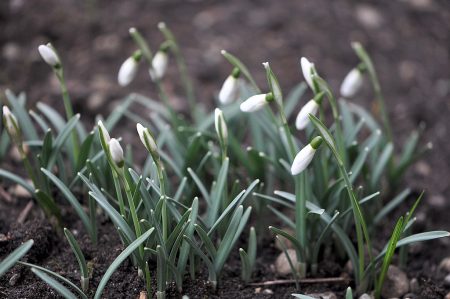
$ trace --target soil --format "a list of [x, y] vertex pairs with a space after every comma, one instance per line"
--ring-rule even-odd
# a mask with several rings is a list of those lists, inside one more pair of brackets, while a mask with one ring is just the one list
[[[245, 61], [261, 86], [265, 86], [265, 75], [260, 63], [269, 60], [285, 91], [301, 81], [298, 59], [302, 56], [309, 57], [336, 90], [342, 78], [358, 62], [349, 43], [357, 39], [367, 48], [375, 61], [393, 125], [398, 149], [410, 132], [423, 122], [425, 126], [422, 143], [432, 142], [435, 148], [408, 172], [405, 184], [418, 192], [426, 188], [426, 197], [419, 209], [417, 230], [441, 229], [449, 230], [450, 194], [450, 142], [447, 136], [450, 128], [450, 63], [448, 47], [450, 43], [450, 3], [445, 0], [378, 1], [316, 0], [299, 1], [239, 0], [217, 2], [204, 0], [128, 1], [106, 1], [43, 0], [37, 1], [7, 0], [0, 3], [0, 91], [9, 88], [17, 92], [26, 91], [30, 108], [38, 101], [44, 101], [63, 111], [58, 85], [47, 65], [40, 60], [36, 48], [40, 44], [51, 40], [64, 62], [70, 92], [77, 112], [82, 112], [84, 122], [93, 123], [95, 114], [107, 115], [125, 95], [133, 91], [156, 97], [145, 70], [141, 69], [137, 79], [128, 88], [120, 88], [116, 82], [117, 71], [123, 60], [133, 52], [134, 46], [127, 30], [132, 26], [138, 27], [155, 49], [163, 39], [155, 26], [160, 21], [165, 21], [178, 37], [196, 86], [198, 99], [214, 106], [214, 97], [231, 68], [218, 53], [225, 48]], [[35, 244], [24, 260], [52, 269], [77, 283], [77, 263], [64, 238], [57, 234], [35, 208], [25, 224], [16, 224], [16, 218], [27, 202], [24, 198], [9, 203], [0, 196], [0, 259], [23, 241], [33, 237]], [[255, 293], [255, 287], [245, 286], [239, 278], [240, 261], [236, 250], [226, 266], [216, 294], [205, 283], [206, 274], [199, 274], [196, 280], [185, 279], [185, 292], [192, 298], [291, 298], [290, 293], [332, 290], [341, 298], [344, 287], [339, 285], [321, 285], [295, 290], [294, 285], [269, 287], [274, 294]], [[443, 282], [444, 274], [437, 269], [439, 262], [450, 253], [450, 242], [449, 238], [411, 246], [406, 271], [409, 278], [417, 277], [420, 287], [417, 298], [443, 298], [450, 290]], [[82, 249], [95, 266], [92, 286], [98, 283], [102, 274], [122, 249], [116, 233], [108, 221], [101, 221], [99, 247], [92, 246], [79, 223], [69, 210], [64, 210], [65, 223], [81, 241]], [[56, 294], [23, 266], [17, 266], [0, 279], [0, 298], [59, 298]], [[104, 298], [136, 298], [144, 288], [130, 262], [126, 261], [113, 276], [104, 293]], [[278, 253], [271, 240], [262, 241], [253, 282], [277, 279], [271, 267]], [[172, 104], [179, 111], [186, 109], [178, 81], [166, 80], [165, 85], [172, 95]], [[320, 267], [322, 277], [340, 276], [345, 261], [329, 261]], [[367, 83], [361, 97], [357, 99], [367, 107], [371, 106], [371, 93]], [[380, 234], [386, 239], [394, 221], [394, 216], [380, 227]], [[18, 169], [12, 162], [2, 161], [1, 168]], [[128, 140], [135, 137], [124, 130], [116, 133]], [[168, 292], [171, 297], [180, 297], [172, 286]], [[171, 67], [167, 76], [177, 78], [175, 68]], [[399, 213], [406, 211], [406, 204]]]

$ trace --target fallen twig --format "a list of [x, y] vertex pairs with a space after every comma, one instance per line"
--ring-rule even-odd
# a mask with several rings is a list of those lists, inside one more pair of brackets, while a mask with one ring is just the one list
[[17, 220], [18, 223], [23, 223], [26, 219], [34, 204], [32, 200], [30, 200], [25, 207], [21, 212], [18, 217]]

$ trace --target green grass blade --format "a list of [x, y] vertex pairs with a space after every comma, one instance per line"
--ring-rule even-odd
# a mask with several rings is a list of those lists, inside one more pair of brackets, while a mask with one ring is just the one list
[[248, 69], [238, 58], [231, 54], [225, 51], [222, 51], [222, 55], [229, 61], [229, 63], [238, 68], [241, 72], [249, 81], [257, 92], [261, 92], [258, 86], [250, 73]]
[[33, 240], [28, 240], [17, 248], [11, 253], [2, 261], [0, 263], [0, 277], [13, 266], [15, 265], [17, 261], [21, 259], [30, 249], [33, 246], [34, 242]]
[[45, 273], [41, 271], [36, 268], [32, 267], [31, 270], [32, 272], [46, 283], [55, 290], [66, 299], [77, 299], [77, 296], [75, 295], [68, 289], [60, 283]]
[[86, 261], [84, 256], [78, 243], [72, 233], [66, 228], [64, 228], [64, 233], [75, 255], [79, 265], [80, 269], [80, 273], [83, 278], [88, 279], [88, 271]]
[[35, 188], [19, 176], [8, 171], [3, 169], [0, 169], [0, 177], [13, 182], [25, 188], [29, 193], [33, 195], [35, 192]]
[[111, 276], [125, 259], [131, 254], [143, 243], [148, 239], [153, 232], [155, 228], [151, 228], [130, 244], [113, 262], [108, 268], [98, 285], [97, 290], [94, 297], [96, 299], [100, 299], [104, 288], [109, 280]]

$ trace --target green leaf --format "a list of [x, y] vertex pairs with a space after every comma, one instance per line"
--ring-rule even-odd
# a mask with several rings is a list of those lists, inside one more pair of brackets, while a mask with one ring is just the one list
[[208, 211], [208, 222], [211, 226], [217, 220], [217, 216], [222, 202], [224, 198], [223, 194], [226, 194], [225, 189], [227, 188], [226, 184], [226, 180], [228, 176], [229, 160], [227, 156], [223, 162], [217, 177], [217, 183], [214, 189], [211, 193], [211, 205]]
[[64, 233], [69, 243], [72, 250], [75, 255], [79, 265], [80, 269], [80, 273], [83, 278], [88, 278], [88, 271], [86, 261], [84, 256], [78, 243], [72, 233], [66, 228], [64, 228]]
[[293, 88], [287, 96], [286, 98], [285, 111], [286, 117], [289, 119], [297, 105], [300, 99], [303, 95], [307, 89], [307, 85], [303, 82], [301, 82]]
[[397, 207], [411, 194], [411, 190], [408, 188], [403, 191], [399, 194], [393, 199], [391, 200], [385, 205], [383, 207], [376, 215], [373, 221], [376, 225], [378, 223], [382, 220], [386, 218], [385, 217]]
[[281, 106], [283, 105], [283, 97], [280, 85], [277, 78], [273, 72], [268, 62], [262, 64], [265, 66], [266, 72], [267, 80], [276, 102]]
[[52, 216], [52, 215], [56, 217], [59, 222], [61, 218], [61, 217], [59, 208], [54, 201], [48, 194], [41, 190], [37, 189], [36, 189], [34, 194], [37, 202], [38, 202], [39, 206], [44, 209], [48, 216]]
[[[53, 167], [58, 155], [60, 154], [60, 150], [64, 144], [79, 120], [80, 116], [81, 115], [77, 114], [71, 118], [67, 123], [60, 131], [60, 132], [55, 140], [53, 144], [53, 148], [52, 153], [49, 159], [49, 162], [46, 168], [49, 170]], [[73, 147], [71, 147], [70, 151], [72, 158], [73, 156]]]
[[68, 299], [77, 299], [77, 296], [75, 295], [68, 289], [60, 283], [46, 274], [42, 271], [37, 269], [37, 268], [32, 267], [31, 270], [32, 272], [54, 289], [61, 295], [65, 298]]
[[333, 152], [340, 165], [343, 165], [343, 162], [338, 151], [333, 137], [327, 128], [318, 118], [311, 114], [310, 113], [309, 118], [310, 120], [323, 138], [329, 147]]
[[2, 261], [0, 263], [0, 277], [12, 267], [16, 264], [16, 262], [22, 258], [30, 249], [33, 246], [34, 242], [33, 240], [28, 240], [17, 248], [11, 253]]
[[13, 182], [23, 187], [32, 195], [36, 192], [35, 191], [34, 187], [27, 182], [23, 179], [17, 175], [10, 172], [6, 170], [2, 169], [0, 169], [0, 177], [4, 177], [3, 178]]
[[113, 262], [108, 268], [98, 285], [97, 290], [94, 297], [96, 299], [100, 299], [103, 291], [112, 274], [113, 274], [124, 260], [131, 254], [142, 244], [148, 239], [153, 232], [155, 228], [151, 228], [130, 244]]
[[93, 237], [93, 233], [89, 218], [85, 212], [83, 208], [79, 202], [73, 194], [65, 184], [49, 171], [41, 167], [41, 170], [55, 185], [62, 193], [75, 210], [90, 236]]
[[394, 148], [392, 143], [388, 143], [383, 150], [376, 162], [377, 162], [373, 171], [372, 170], [371, 184], [372, 188], [376, 188], [376, 186], [379, 182], [384, 169], [392, 157], [393, 149]]
[[292, 294], [292, 296], [293, 296], [300, 299], [315, 299], [314, 297], [306, 296], [308, 295], [296, 294]]
[[87, 159], [88, 159], [90, 153], [94, 138], [94, 132], [90, 132], [81, 145], [80, 150], [77, 161], [75, 171], [77, 172], [81, 170], [85, 164]]
[[194, 182], [198, 188], [204, 199], [209, 206], [211, 203], [210, 196], [206, 188], [202, 182], [201, 180], [189, 166], [187, 169], [187, 170]]

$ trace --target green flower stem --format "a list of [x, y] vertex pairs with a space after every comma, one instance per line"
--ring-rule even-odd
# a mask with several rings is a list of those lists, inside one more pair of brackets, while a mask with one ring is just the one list
[[[65, 80], [62, 66], [58, 67], [60, 68], [54, 68], [54, 71], [59, 81], [63, 98], [63, 101], [67, 120], [71, 119], [74, 115], [74, 114], [70, 98]], [[79, 142], [77, 137], [77, 133], [74, 129], [71, 134], [71, 136], [73, 144], [73, 151], [75, 160], [77, 159], [79, 151]]]
[[171, 42], [171, 46], [170, 48], [175, 56], [180, 73], [181, 78], [186, 94], [191, 113], [196, 119], [197, 121], [199, 117], [195, 100], [195, 95], [193, 85], [190, 79], [185, 61], [175, 37], [171, 31], [164, 23], [159, 23], [158, 27], [163, 34], [167, 40]]
[[33, 182], [34, 188], [36, 188], [39, 186], [31, 164], [28, 157], [25, 152], [23, 148], [23, 145], [17, 145], [22, 161], [29, 176], [32, 182]]
[[[131, 189], [125, 177], [123, 172], [123, 168], [121, 168], [120, 174], [119, 174], [127, 196], [129, 208], [136, 234], [136, 238], [139, 238], [142, 234], [139, 220], [137, 214], [136, 209], [133, 198], [133, 193], [132, 195]], [[144, 246], [141, 244], [139, 247], [139, 253], [141, 257], [144, 257]]]
[[161, 198], [163, 201], [161, 214], [162, 222], [163, 240], [166, 241], [168, 236], [168, 225], [167, 204], [167, 199], [165, 187], [165, 179], [162, 162], [159, 158], [156, 163], [158, 179], [159, 179], [160, 189]]
[[119, 202], [119, 206], [120, 214], [123, 216], [121, 217], [126, 217], [126, 215], [123, 198], [118, 175], [114, 168], [113, 167], [112, 172], [114, 184], [116, 191], [117, 197]]

